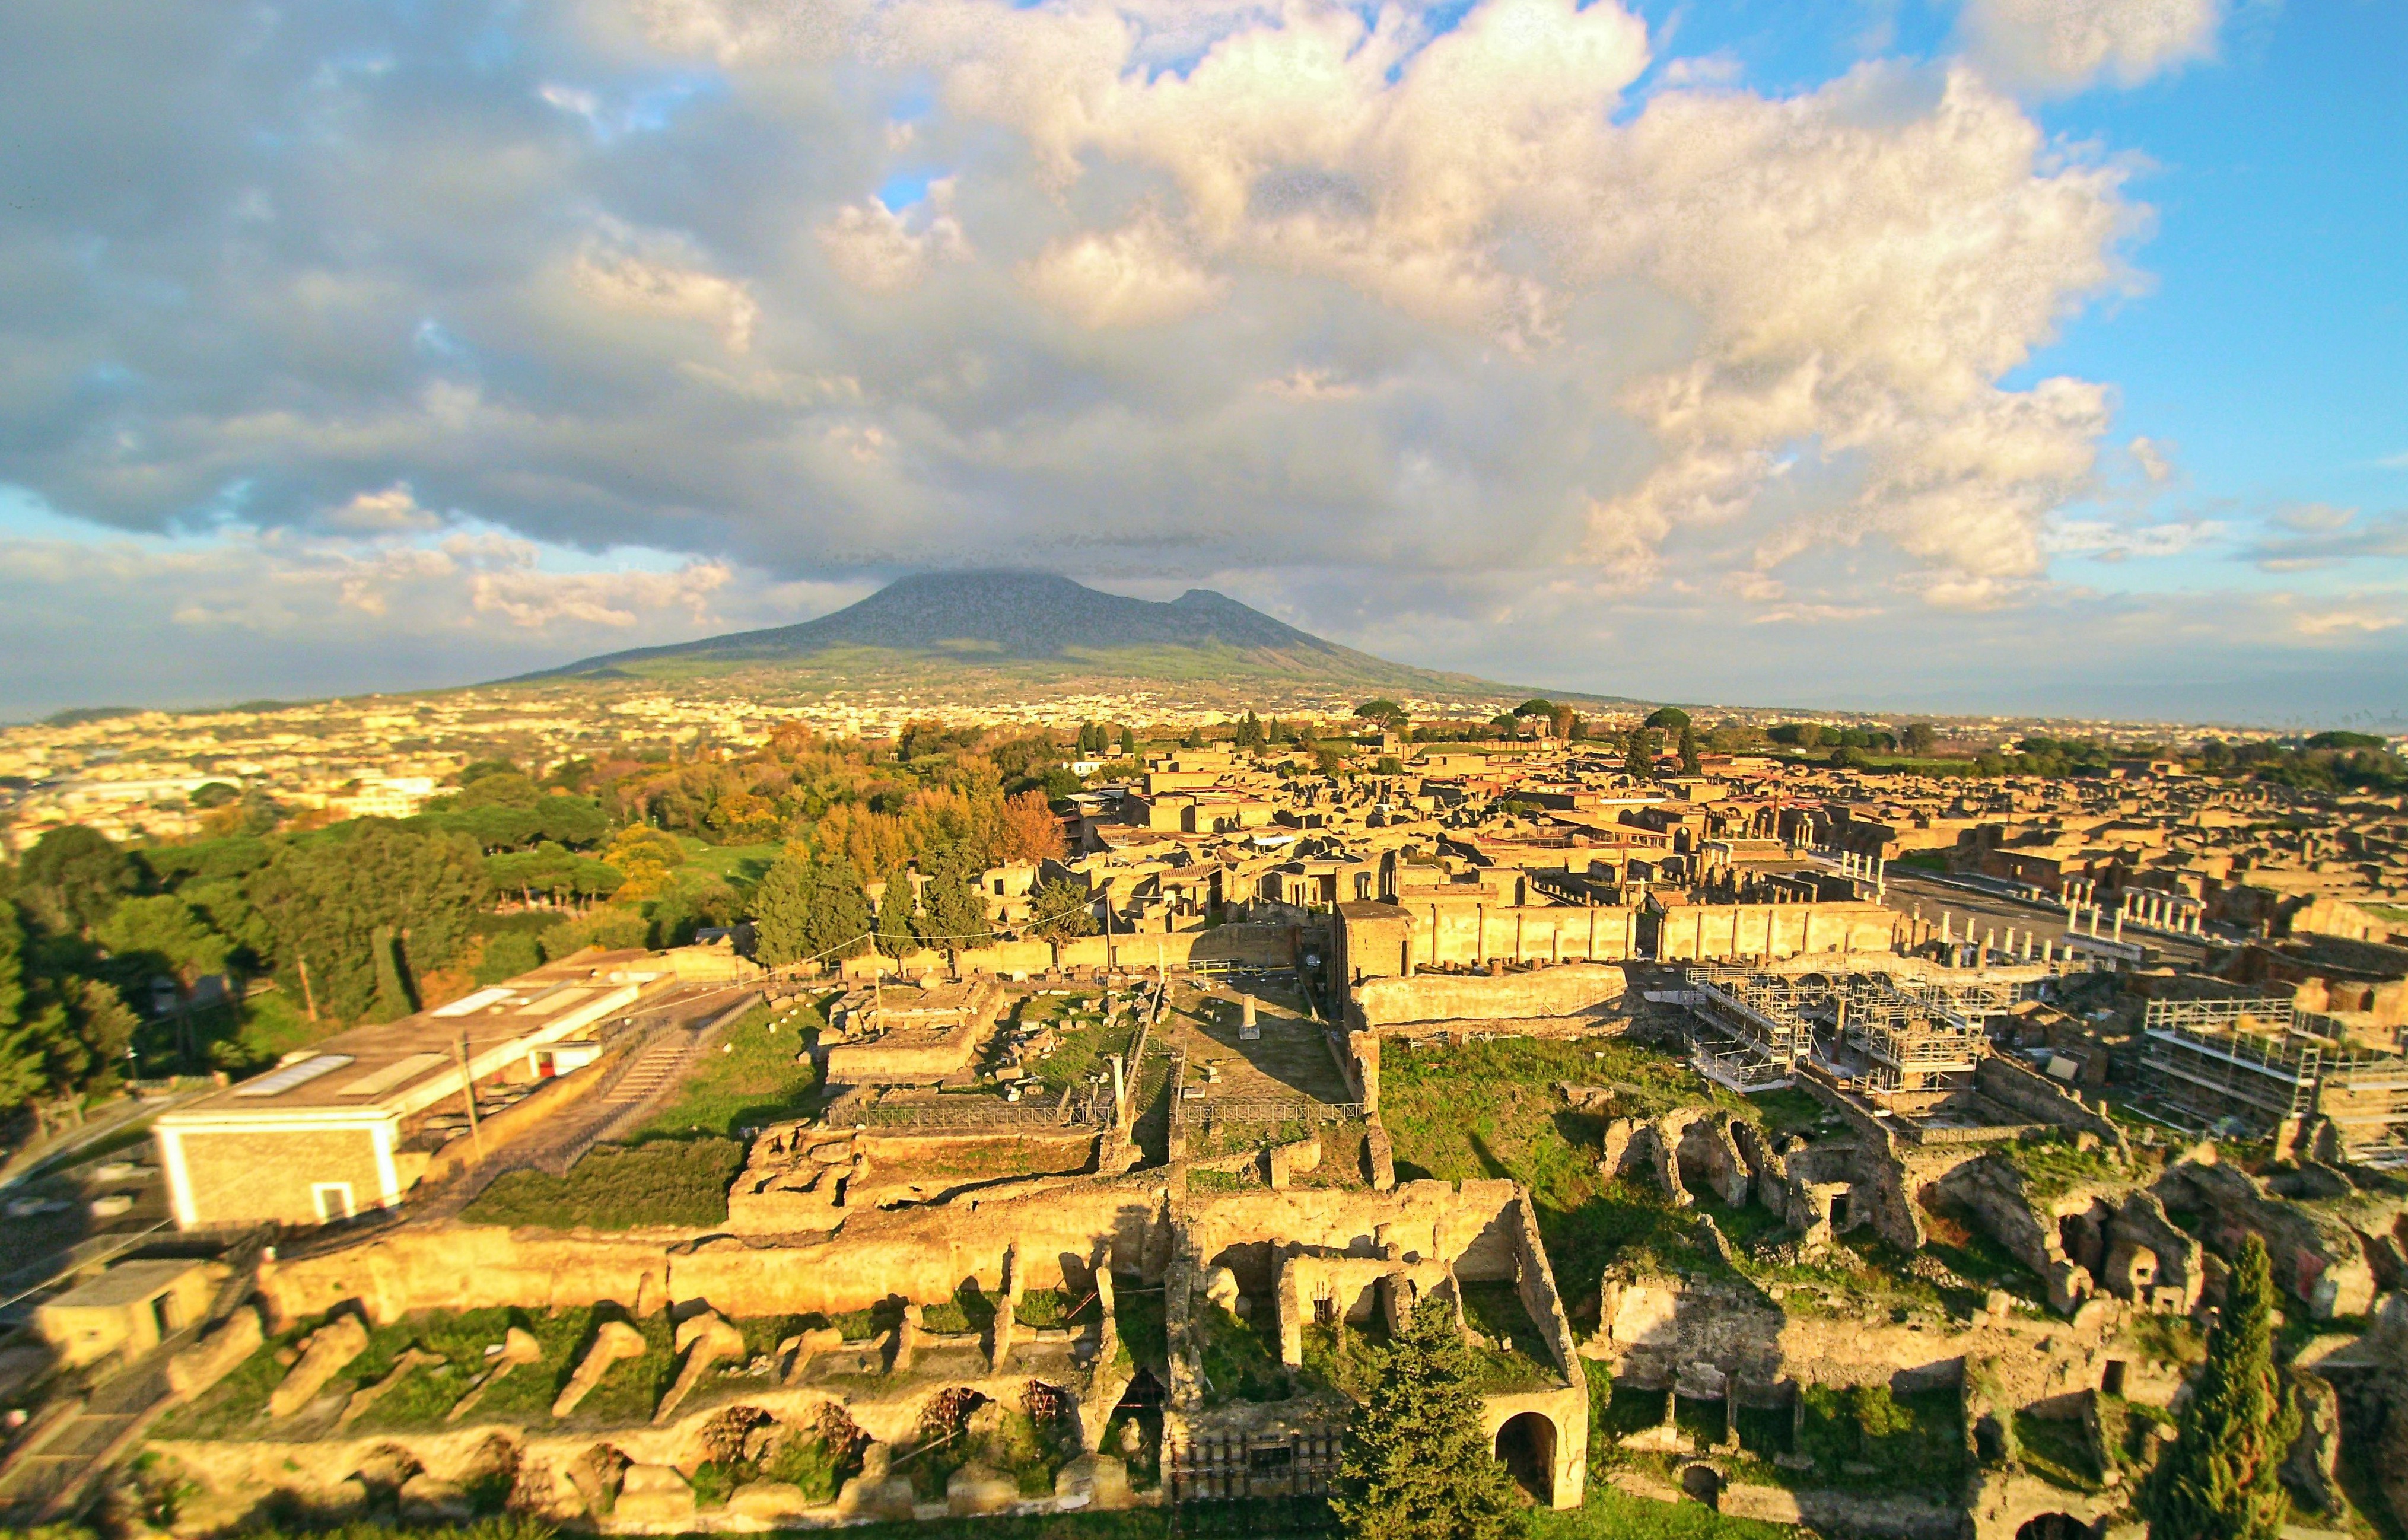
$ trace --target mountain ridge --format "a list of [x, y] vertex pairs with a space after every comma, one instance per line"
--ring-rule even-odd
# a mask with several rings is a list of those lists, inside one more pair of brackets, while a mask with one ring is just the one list
[[1319, 637], [1211, 590], [1192, 589], [1171, 601], [1152, 601], [1102, 592], [1057, 574], [1018, 568], [921, 573], [902, 578], [853, 605], [812, 620], [604, 654], [500, 682], [516, 683], [806, 672], [853, 677], [942, 669], [954, 678], [966, 672], [1061, 686], [1069, 677], [1178, 683], [1322, 685], [1459, 697], [1512, 694], [1516, 688], [1469, 676], [1399, 664]]

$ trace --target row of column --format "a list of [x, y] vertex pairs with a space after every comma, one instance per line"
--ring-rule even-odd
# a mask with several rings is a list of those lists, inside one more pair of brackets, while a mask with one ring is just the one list
[[2057, 955], [2057, 941], [2028, 928], [2020, 933], [2011, 926], [2002, 933], [1994, 928], [1985, 929], [1977, 939], [1970, 918], [1961, 940], [1956, 936], [1952, 913], [1943, 910], [1937, 930], [1923, 920], [1919, 907], [1914, 912], [1918, 944], [1935, 939], [1949, 949], [1952, 963], [1962, 948], [1971, 948], [1970, 965], [1979, 966], [1995, 955], [2007, 962], [2054, 962]]
[[2135, 924], [2161, 931], [2192, 935], [2202, 934], [2204, 906], [2176, 906], [2172, 895], [2144, 890], [2125, 890], [2121, 915], [2130, 917]]

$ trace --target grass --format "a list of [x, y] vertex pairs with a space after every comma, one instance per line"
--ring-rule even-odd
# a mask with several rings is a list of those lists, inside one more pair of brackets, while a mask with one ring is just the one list
[[2067, 1489], [2087, 1492], [2100, 1490], [2100, 1475], [2079, 1421], [2039, 1418], [2025, 1410], [2014, 1414], [2014, 1429], [2024, 1464], [2045, 1480]]
[[1461, 1284], [1466, 1323], [1498, 1346], [1473, 1348], [1476, 1382], [1484, 1393], [1502, 1393], [1553, 1388], [1563, 1383], [1537, 1327], [1522, 1302], [1516, 1286], [1509, 1282], [1481, 1282]]
[[1052, 1025], [1058, 1035], [1051, 1052], [1033, 1062], [1033, 1075], [1047, 1087], [1057, 1091], [1085, 1084], [1093, 1071], [1107, 1067], [1104, 1057], [1117, 1051], [1125, 1057], [1133, 1046], [1139, 1029], [1132, 1016], [1125, 1011], [1108, 1025], [1100, 1016], [1100, 1002], [1082, 995], [1038, 995], [1022, 1000], [1014, 1018], [1016, 1024], [1026, 1027]]
[[[488, 1362], [483, 1351], [514, 1326], [531, 1333], [543, 1349], [540, 1361], [520, 1366], [490, 1387], [471, 1417], [541, 1423], [603, 1319], [627, 1319], [613, 1309], [588, 1307], [549, 1313], [502, 1307], [464, 1312], [423, 1312], [371, 1330], [367, 1348], [327, 1385], [327, 1392], [344, 1395], [382, 1379], [410, 1348], [436, 1354], [445, 1362], [414, 1370], [360, 1418], [350, 1431], [359, 1433], [437, 1427]], [[160, 1425], [157, 1436], [172, 1438], [283, 1436], [288, 1425], [264, 1422], [260, 1414], [286, 1370], [274, 1356], [323, 1322], [319, 1317], [278, 1333], [196, 1402], [175, 1409]], [[648, 1341], [644, 1356], [617, 1363], [578, 1408], [576, 1422], [604, 1425], [641, 1421], [649, 1416], [672, 1374], [672, 1329], [665, 1314], [630, 1321]]]
[[1199, 1342], [1209, 1405], [1237, 1399], [1256, 1403], [1286, 1400], [1292, 1392], [1288, 1375], [1279, 1359], [1276, 1339], [1251, 1319], [1241, 1319], [1213, 1302], [1197, 1304], [1191, 1315], [1191, 1332]]
[[2115, 1180], [2127, 1175], [2123, 1165], [2104, 1149], [2080, 1150], [2070, 1141], [2055, 1138], [2019, 1140], [2003, 1148], [2004, 1156], [2024, 1176], [2027, 1194], [2037, 1201], [2045, 1202], [2070, 1193], [2076, 1186]]
[[1391, 1044], [1383, 1062], [1382, 1114], [1393, 1140], [1399, 1179], [1512, 1177], [1528, 1188], [1561, 1295], [1577, 1323], [1594, 1323], [1600, 1280], [1609, 1262], [1649, 1253], [1664, 1266], [1717, 1269], [1719, 1262], [1694, 1240], [1695, 1228], [1649, 1182], [1607, 1180], [1596, 1166], [1605, 1119], [1603, 1114], [1573, 1111], [1555, 1083], [1612, 1083], [1635, 1112], [1650, 1113], [1706, 1100], [1703, 1081], [1670, 1055], [1617, 1042], [1498, 1039], [1441, 1049]]
[[1593, 1480], [1582, 1507], [1570, 1510], [1534, 1510], [1529, 1519], [1528, 1540], [1799, 1540], [1805, 1532], [1781, 1525], [1722, 1515], [1698, 1502], [1669, 1504], [1635, 1496]]
[[744, 1160], [744, 1145], [729, 1138], [709, 1137], [693, 1140], [656, 1140], [634, 1146], [603, 1145], [593, 1149], [564, 1178], [535, 1171], [513, 1171], [497, 1177], [462, 1214], [463, 1222], [563, 1229], [623, 1230], [649, 1226], [704, 1228], [724, 1223], [727, 1218], [726, 1191]]
[[680, 838], [688, 857], [681, 871], [698, 871], [742, 888], [752, 888], [783, 853], [783, 844], [712, 845], [688, 835]]
[[825, 1024], [818, 1007], [805, 1005], [778, 1020], [778, 1009], [757, 1006], [723, 1032], [719, 1046], [705, 1053], [681, 1083], [674, 1099], [635, 1134], [632, 1140], [681, 1139], [696, 1134], [732, 1138], [742, 1130], [807, 1116], [818, 1109], [821, 1088], [820, 1073], [808, 1052]]

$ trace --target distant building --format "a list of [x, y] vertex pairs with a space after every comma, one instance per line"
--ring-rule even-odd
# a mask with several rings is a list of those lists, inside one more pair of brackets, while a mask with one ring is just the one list
[[673, 962], [643, 951], [580, 955], [397, 1021], [354, 1028], [293, 1055], [274, 1070], [162, 1115], [154, 1128], [174, 1216], [180, 1228], [219, 1228], [265, 1222], [300, 1225], [336, 1221], [400, 1203], [444, 1143], [466, 1134], [462, 1060], [480, 1087], [480, 1101], [505, 1101], [592, 1057], [580, 1040], [591, 1029], [679, 989]]

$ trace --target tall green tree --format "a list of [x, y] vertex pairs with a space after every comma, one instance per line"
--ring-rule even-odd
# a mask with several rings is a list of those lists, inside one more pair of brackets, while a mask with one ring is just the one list
[[910, 870], [898, 868], [888, 875], [877, 904], [875, 939], [878, 950], [896, 959], [921, 947], [916, 920], [916, 896]]
[[1417, 1304], [1389, 1351], [1372, 1396], [1351, 1414], [1330, 1506], [1353, 1540], [1499, 1540], [1523, 1529], [1509, 1474], [1493, 1456], [1483, 1430], [1481, 1395], [1473, 1380], [1473, 1361], [1448, 1303], [1433, 1293]]
[[1639, 778], [1651, 779], [1655, 777], [1656, 742], [1654, 730], [1642, 727], [1631, 732], [1627, 738], [1625, 763], [1627, 773]]
[[1677, 732], [1690, 727], [1691, 719], [1687, 713], [1680, 708], [1668, 706], [1657, 709], [1645, 719], [1644, 725], [1650, 728]]
[[2277, 1472], [2300, 1429], [2300, 1415], [2272, 1362], [2270, 1338], [2274, 1298], [2268, 1253], [2260, 1236], [2247, 1235], [2229, 1275], [2223, 1305], [2189, 1402], [2178, 1419], [2178, 1438], [2142, 1490], [2140, 1504], [2153, 1540], [2276, 1540], [2289, 1505]]
[[298, 967], [305, 959], [318, 1007], [343, 1020], [357, 1020], [376, 1006], [380, 991], [377, 933], [385, 927], [405, 934], [409, 959], [420, 970], [443, 967], [459, 952], [488, 891], [481, 855], [475, 840], [464, 834], [415, 833], [389, 821], [371, 820], [342, 827], [342, 837], [320, 837], [288, 846], [251, 883], [251, 897], [273, 931], [276, 967], [294, 997], [301, 996]]
[[1031, 891], [1032, 905], [1028, 932], [1039, 938], [1056, 941], [1097, 934], [1099, 927], [1093, 912], [1091, 893], [1070, 880], [1057, 878], [1039, 881]]
[[204, 916], [179, 896], [164, 894], [127, 898], [95, 928], [95, 939], [121, 958], [136, 959], [156, 972], [175, 975], [188, 989], [200, 975], [224, 972], [235, 944], [213, 930]]
[[82, 936], [107, 918], [123, 898], [140, 887], [140, 871], [131, 857], [100, 833], [81, 825], [68, 825], [47, 831], [23, 856], [19, 870], [19, 898], [36, 923], [56, 936]]
[[1701, 773], [1702, 765], [1699, 747], [1694, 728], [1685, 723], [1680, 728], [1679, 749], [1684, 775], [1696, 777]]
[[941, 873], [930, 878], [922, 893], [922, 912], [916, 920], [918, 934], [930, 946], [939, 950], [956, 950], [985, 945], [991, 934], [984, 899], [969, 877]]
[[867, 945], [874, 921], [859, 871], [840, 857], [814, 856], [792, 846], [767, 872], [751, 895], [751, 913], [755, 928], [755, 957], [766, 965], [781, 966], [812, 958], [831, 962], [859, 954]]

